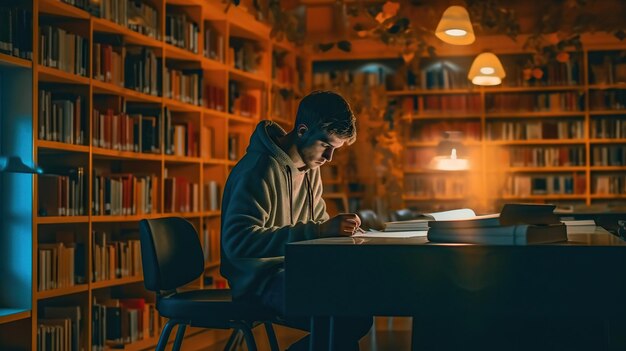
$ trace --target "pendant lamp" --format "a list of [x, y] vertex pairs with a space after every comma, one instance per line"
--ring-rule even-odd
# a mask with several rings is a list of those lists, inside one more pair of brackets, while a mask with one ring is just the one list
[[438, 38], [447, 43], [455, 45], [467, 45], [471, 44], [476, 40], [467, 10], [461, 6], [450, 6], [445, 11], [436, 29], [435, 34]]
[[468, 79], [472, 81], [472, 84], [484, 86], [492, 86], [501, 84], [502, 80], [506, 75], [503, 67], [500, 61], [496, 55], [492, 53], [486, 52], [478, 55], [474, 60], [468, 74]]

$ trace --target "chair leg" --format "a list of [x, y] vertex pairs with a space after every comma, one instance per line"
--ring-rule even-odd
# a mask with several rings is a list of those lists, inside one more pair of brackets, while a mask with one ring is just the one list
[[173, 351], [179, 351], [181, 347], [184, 337], [185, 332], [187, 325], [185, 324], [179, 324], [172, 350]]
[[270, 350], [273, 351], [280, 351], [273, 326], [271, 322], [264, 322], [264, 327], [265, 325], [266, 332], [270, 346]]
[[237, 345], [240, 337], [240, 330], [238, 329], [233, 329], [233, 330], [224, 348], [224, 351], [233, 351]]
[[171, 332], [173, 328], [178, 322], [179, 321], [172, 320], [168, 320], [163, 329], [155, 350], [156, 351], [164, 351], [168, 341]]
[[255, 342], [251, 327], [244, 322], [239, 322], [237, 323], [233, 323], [233, 327], [234, 327], [240, 330], [243, 334], [248, 350], [249, 351], [257, 351], [256, 343]]

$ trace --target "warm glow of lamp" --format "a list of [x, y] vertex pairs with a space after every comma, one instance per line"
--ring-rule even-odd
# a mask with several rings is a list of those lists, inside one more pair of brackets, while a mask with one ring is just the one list
[[467, 45], [471, 44], [476, 40], [467, 10], [461, 6], [450, 6], [445, 11], [436, 29], [435, 34], [438, 38], [447, 43], [455, 45]]
[[442, 139], [437, 147], [437, 156], [433, 157], [429, 163], [428, 168], [441, 171], [464, 171], [470, 169], [470, 164], [468, 159], [457, 156], [457, 149], [460, 148], [462, 157], [464, 155], [464, 148], [461, 139], [462, 133], [457, 131], [445, 131]]
[[474, 85], [490, 86], [501, 84], [502, 80], [506, 75], [503, 67], [500, 61], [496, 55], [492, 53], [482, 53], [474, 59], [468, 74], [468, 77]]

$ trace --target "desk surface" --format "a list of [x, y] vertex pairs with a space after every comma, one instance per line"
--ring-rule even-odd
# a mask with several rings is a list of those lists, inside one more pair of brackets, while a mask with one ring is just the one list
[[568, 234], [569, 242], [549, 244], [517, 246], [505, 245], [438, 244], [428, 242], [426, 238], [394, 239], [368, 238], [329, 238], [288, 244], [286, 252], [286, 306], [288, 314], [321, 316], [336, 315], [398, 315], [402, 316], [457, 315], [461, 313], [478, 313], [486, 315], [527, 315], [531, 316], [552, 315], [562, 316], [575, 315], [626, 315], [626, 304], [621, 297], [626, 293], [626, 242], [599, 228], [586, 234]]

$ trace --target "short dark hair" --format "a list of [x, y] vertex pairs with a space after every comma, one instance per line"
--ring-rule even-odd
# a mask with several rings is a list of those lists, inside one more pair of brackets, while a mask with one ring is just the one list
[[313, 91], [304, 97], [300, 102], [296, 117], [295, 126], [303, 124], [310, 128], [319, 128], [328, 133], [347, 140], [348, 145], [352, 144], [356, 139], [356, 119], [352, 110], [348, 102], [340, 94], [330, 91]]

